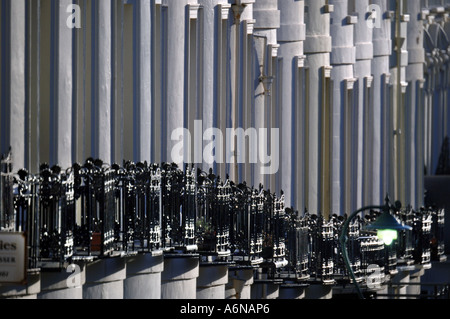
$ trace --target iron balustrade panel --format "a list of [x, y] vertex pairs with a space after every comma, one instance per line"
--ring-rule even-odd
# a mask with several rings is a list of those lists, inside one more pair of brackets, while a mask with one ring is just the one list
[[230, 253], [229, 245], [230, 231], [230, 218], [231, 214], [232, 202], [233, 191], [228, 177], [224, 183], [219, 181], [219, 185], [217, 187], [217, 198], [215, 211], [216, 219], [216, 236], [217, 240], [216, 245], [216, 252], [223, 256], [229, 255]]
[[168, 250], [173, 249], [177, 238], [178, 228], [180, 228], [180, 223], [179, 219], [181, 204], [180, 200], [181, 196], [182, 178], [177, 166], [164, 163], [162, 167], [162, 201], [163, 209], [162, 232], [163, 247]]
[[77, 213], [77, 222], [75, 228], [75, 250], [74, 254], [78, 256], [89, 256], [106, 257], [112, 254], [116, 249], [116, 225], [115, 177], [115, 171], [111, 168], [106, 166], [99, 160], [94, 160], [88, 159], [83, 167], [74, 164], [75, 184], [75, 196], [79, 209]]
[[153, 165], [149, 170], [149, 183], [147, 188], [146, 199], [147, 207], [146, 212], [146, 216], [148, 231], [148, 250], [153, 251], [160, 250], [162, 246], [161, 239], [162, 205], [161, 186], [162, 179], [161, 174], [161, 170], [158, 165]]
[[[397, 265], [409, 264], [413, 264], [413, 234], [411, 230], [402, 230], [398, 232], [398, 238], [396, 244]], [[405, 209], [395, 212], [395, 215], [399, 221], [405, 225], [413, 227], [414, 212], [410, 206]]]
[[431, 248], [431, 261], [440, 261], [444, 257], [445, 253], [445, 236], [444, 232], [445, 224], [445, 209], [435, 208], [431, 210], [432, 216], [432, 228], [431, 233], [432, 231]]
[[299, 281], [305, 281], [310, 278], [309, 267], [309, 256], [310, 254], [308, 242], [308, 238], [309, 230], [307, 224], [306, 218], [298, 216], [298, 212], [294, 212], [292, 208], [286, 208], [286, 214], [288, 221], [286, 232], [286, 251], [287, 265], [283, 268], [281, 276], [282, 277]]
[[385, 247], [386, 257], [385, 256], [386, 260], [385, 268], [386, 272], [392, 275], [398, 273], [397, 268], [398, 263], [397, 262], [397, 244], [398, 243], [394, 242], [390, 245]]
[[197, 242], [200, 252], [205, 255], [219, 255], [222, 257], [226, 257], [230, 255], [230, 233], [233, 190], [231, 182], [228, 179], [223, 183], [218, 176], [213, 175], [212, 170], [207, 174], [198, 169], [197, 180], [198, 184], [197, 201], [197, 230]]
[[337, 241], [335, 232], [332, 221], [326, 221], [323, 216], [311, 215], [309, 217], [310, 239], [310, 243], [311, 257], [310, 262], [311, 274], [311, 278], [318, 280], [325, 284], [334, 284], [335, 282], [334, 275], [335, 267], [334, 263], [337, 250]]
[[[366, 279], [370, 278], [377, 283], [381, 283], [385, 282], [386, 276], [386, 254], [384, 242], [377, 237], [366, 233], [362, 232], [360, 237], [361, 257], [361, 269], [362, 273]], [[375, 269], [379, 270], [374, 273]]]
[[[351, 222], [348, 226], [347, 239], [347, 252], [350, 265], [351, 268], [357, 281], [361, 281], [363, 278], [363, 273], [361, 267], [361, 249], [360, 234], [362, 225], [360, 216], [356, 216]], [[343, 258], [343, 255], [340, 253], [336, 254], [335, 267], [335, 274], [341, 278], [345, 280], [350, 280], [349, 274]], [[340, 234], [347, 216], [341, 216], [333, 215], [331, 220], [332, 220], [336, 233]], [[343, 251], [342, 250], [338, 241], [339, 252]]]
[[321, 236], [320, 249], [322, 253], [322, 258], [321, 262], [322, 266], [322, 271], [321, 275], [323, 283], [330, 283], [334, 282], [334, 261], [336, 260], [335, 256], [337, 251], [337, 240], [335, 230], [332, 222], [326, 222], [324, 220], [321, 226]]
[[263, 258], [264, 236], [264, 224], [266, 216], [264, 215], [263, 206], [263, 198], [262, 193], [255, 189], [252, 189], [251, 194], [250, 207], [250, 226], [250, 257], [253, 263], [262, 262]]
[[296, 266], [295, 266], [297, 274], [298, 279], [303, 280], [309, 279], [310, 275], [309, 261], [311, 252], [310, 251], [310, 247], [308, 243], [309, 234], [309, 230], [306, 219], [302, 218], [299, 222], [298, 226], [295, 231], [296, 235], [295, 237], [296, 241], [296, 259], [295, 257], [296, 262]]
[[[382, 251], [380, 247], [381, 258], [383, 258], [383, 263], [377, 261], [373, 264], [379, 265], [383, 270], [384, 274], [392, 274], [392, 275], [397, 273], [398, 259], [398, 253], [399, 249], [407, 252], [407, 241], [408, 231], [400, 231], [398, 235], [404, 235], [406, 240], [400, 244], [405, 245], [404, 248], [398, 248], [398, 244], [395, 240], [391, 245], [384, 245], [384, 242], [376, 237], [377, 233], [376, 231], [364, 231], [364, 236], [369, 236], [369, 238], [373, 237], [380, 241], [383, 244]], [[370, 212], [365, 214], [362, 221], [363, 227], [373, 223], [382, 213], [382, 212], [375, 210], [370, 210]], [[401, 221], [401, 217], [403, 213], [399, 210], [395, 210], [393, 214], [400, 223]], [[402, 264], [408, 261], [402, 260]], [[376, 246], [373, 242], [371, 247]], [[375, 255], [373, 252], [373, 259]], [[370, 250], [375, 252], [376, 250]]]
[[278, 197], [268, 191], [263, 190], [262, 184], [260, 187], [260, 191], [258, 196], [260, 200], [259, 206], [263, 213], [264, 219], [263, 230], [264, 228], [263, 236], [264, 235], [262, 256], [264, 259], [263, 270], [267, 275], [267, 279], [274, 279], [280, 277], [285, 272], [284, 269], [288, 262], [286, 258], [286, 246], [287, 228], [289, 224], [288, 216], [286, 215], [284, 197], [283, 193]]
[[286, 255], [286, 238], [287, 232], [289, 225], [289, 218], [286, 213], [285, 206], [285, 198], [283, 192], [279, 198], [275, 195], [273, 196], [274, 206], [274, 250], [273, 257], [277, 263], [281, 263], [278, 267], [286, 265], [287, 260], [285, 259]]
[[258, 202], [260, 199], [258, 191], [253, 188], [248, 187], [245, 182], [237, 185], [232, 185], [233, 190], [232, 205], [230, 223], [230, 241], [231, 255], [230, 260], [236, 263], [246, 265], [253, 265], [260, 264], [263, 260], [261, 256], [263, 247], [263, 225], [264, 219], [261, 206]]
[[8, 155], [3, 155], [0, 161], [0, 231], [6, 232], [15, 230], [14, 207], [14, 178], [12, 170], [12, 157], [11, 153], [7, 154]]
[[181, 222], [182, 228], [182, 239], [181, 241], [182, 247], [188, 251], [195, 251], [198, 249], [196, 243], [196, 233], [195, 229], [196, 225], [196, 205], [197, 189], [195, 169], [187, 167], [185, 171], [184, 176], [182, 192]]
[[250, 189], [245, 184], [233, 185], [233, 194], [230, 224], [230, 236], [231, 260], [236, 261], [243, 261], [244, 257], [250, 258], [250, 214], [251, 196]]
[[96, 197], [98, 210], [97, 211], [96, 218], [98, 221], [101, 234], [101, 239], [102, 241], [100, 250], [102, 255], [110, 255], [115, 249], [115, 175], [113, 170], [107, 167], [103, 168], [100, 176], [97, 176], [98, 187], [96, 188], [98, 192]]
[[167, 164], [163, 164], [162, 177], [162, 194], [163, 220], [162, 222], [163, 244], [166, 250], [182, 250], [186, 252], [197, 250], [196, 239], [196, 206], [197, 188], [195, 175], [195, 171], [187, 166], [185, 172], [181, 171], [176, 164]]
[[117, 249], [127, 252], [134, 251], [134, 242], [133, 238], [134, 230], [133, 216], [135, 216], [135, 189], [133, 176], [131, 176], [128, 170], [122, 167], [117, 164], [113, 164], [111, 168], [115, 170], [115, 212], [116, 216], [115, 233], [115, 241]]
[[[74, 250], [75, 207], [74, 184], [74, 176], [70, 169], [65, 172], [61, 172], [61, 168], [57, 166], [51, 168], [46, 164], [42, 164], [40, 168], [39, 181], [39, 206], [40, 253], [40, 261], [50, 268], [56, 267], [63, 268], [65, 263], [73, 256]], [[53, 266], [52, 262], [60, 263]]]
[[127, 252], [152, 252], [161, 249], [161, 216], [162, 212], [161, 183], [161, 171], [158, 166], [149, 167], [146, 163], [137, 163], [127, 162], [124, 169], [115, 164], [113, 168], [115, 172], [115, 208], [116, 212], [115, 223], [115, 240], [117, 244], [117, 248]]
[[198, 169], [197, 174], [198, 187], [197, 200], [197, 223], [196, 227], [197, 235], [197, 243], [199, 251], [203, 254], [216, 251], [215, 223], [214, 204], [217, 199], [217, 189], [216, 185], [217, 181], [217, 177], [213, 174], [211, 168], [209, 174], [208, 174]]
[[416, 212], [413, 221], [413, 240], [414, 244], [413, 257], [415, 264], [422, 265], [429, 265], [431, 261], [431, 243], [432, 235], [431, 231], [432, 219], [432, 215], [430, 211], [423, 208]]
[[40, 216], [39, 211], [39, 199], [38, 195], [39, 187], [39, 182], [35, 175], [29, 174], [27, 170], [23, 169], [18, 172], [18, 175], [14, 177], [13, 196], [14, 208], [13, 217], [10, 223], [7, 231], [18, 232], [24, 232], [27, 236], [27, 243], [28, 249], [27, 253], [28, 259], [28, 268], [33, 269], [38, 268], [38, 262], [40, 258], [40, 235], [39, 220]]

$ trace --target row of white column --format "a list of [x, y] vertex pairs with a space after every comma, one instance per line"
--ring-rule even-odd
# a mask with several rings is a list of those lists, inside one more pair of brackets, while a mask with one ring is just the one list
[[[414, 136], [414, 130], [421, 127], [421, 100], [416, 97], [416, 83], [423, 83], [423, 22], [419, 20], [423, 3], [416, 2], [396, 8], [389, 1], [319, 0], [248, 0], [234, 1], [178, 0], [106, 1], [78, 0], [74, 2], [82, 8], [82, 27], [74, 31], [67, 26], [71, 0], [41, 0], [29, 4], [24, 0], [5, 0], [0, 8], [3, 19], [0, 25], [2, 40], [2, 75], [1, 152], [5, 154], [12, 145], [15, 169], [28, 166], [33, 172], [42, 161], [68, 168], [74, 161], [82, 161], [91, 156], [114, 162], [125, 160], [162, 162], [170, 160], [177, 141], [172, 140], [172, 132], [180, 128], [192, 128], [195, 120], [202, 119], [204, 130], [214, 128], [280, 128], [280, 171], [268, 177], [258, 173], [262, 164], [211, 164], [203, 160], [201, 164], [205, 170], [212, 166], [221, 177], [228, 173], [232, 180], [265, 185], [273, 191], [284, 191], [287, 205], [317, 213], [345, 213], [367, 204], [379, 204], [387, 193], [414, 206], [421, 206], [423, 199], [423, 141]], [[410, 111], [405, 106], [406, 97], [391, 100], [390, 89], [398, 96], [406, 93], [415, 107]], [[379, 10], [371, 28], [367, 10], [371, 5]], [[204, 141], [195, 141], [194, 156], [202, 157]], [[186, 140], [184, 151], [193, 146]], [[256, 147], [239, 145], [240, 150]], [[398, 43], [393, 43], [393, 33]]]
[[28, 274], [26, 285], [0, 285], [0, 298], [13, 299], [157, 299], [173, 300], [182, 299], [213, 299], [217, 300], [234, 299], [327, 299], [332, 298], [332, 288], [328, 286], [314, 285], [309, 286], [289, 282], [282, 284], [268, 280], [262, 281], [254, 281], [256, 268], [248, 267], [230, 266], [226, 264], [200, 264], [198, 256], [157, 255], [143, 254], [130, 257], [116, 257], [72, 265], [63, 270], [43, 271]]

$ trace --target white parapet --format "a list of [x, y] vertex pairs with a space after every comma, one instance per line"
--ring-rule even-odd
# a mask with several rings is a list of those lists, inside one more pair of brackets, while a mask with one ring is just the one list
[[37, 299], [39, 293], [41, 289], [41, 276], [40, 272], [36, 272], [32, 273], [28, 273], [27, 278], [27, 282], [21, 285], [17, 284], [18, 285], [0, 285], [0, 299]]
[[83, 285], [86, 279], [85, 272], [86, 267], [83, 265], [74, 264], [67, 267], [68, 268], [57, 271], [45, 271], [41, 272], [41, 290], [38, 295], [38, 299], [63, 300], [68, 300], [83, 299]]
[[197, 278], [199, 275], [199, 260], [198, 256], [194, 255], [191, 256], [187, 255], [178, 256], [174, 255], [164, 255], [164, 271], [162, 272], [161, 283], [161, 299], [171, 300], [172, 299], [196, 299], [197, 291]]
[[212, 299], [221, 300], [225, 299], [225, 286], [228, 282], [228, 264], [218, 264], [212, 263], [210, 264], [201, 264], [199, 270], [199, 276], [197, 279], [197, 299]]
[[127, 276], [124, 282], [124, 299], [161, 299], [161, 274], [164, 268], [164, 260], [162, 254], [155, 256], [151, 254], [140, 254], [135, 256], [126, 258], [127, 266], [126, 265]]
[[254, 269], [250, 267], [246, 268], [229, 268], [229, 280], [226, 286], [225, 299], [251, 299], [251, 286], [254, 281]]
[[124, 258], [116, 257], [114, 258], [109, 258], [98, 260], [88, 264], [86, 267], [86, 281], [83, 287], [83, 299], [123, 299], [124, 295], [124, 280], [126, 277], [126, 263]]

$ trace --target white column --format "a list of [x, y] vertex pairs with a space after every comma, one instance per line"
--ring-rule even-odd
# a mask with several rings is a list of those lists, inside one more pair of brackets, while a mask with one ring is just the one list
[[295, 176], [295, 165], [297, 157], [304, 155], [296, 153], [297, 145], [293, 142], [304, 137], [302, 136], [293, 136], [293, 131], [295, 127], [295, 112], [301, 110], [296, 110], [296, 101], [293, 97], [296, 90], [301, 89], [295, 87], [296, 82], [294, 73], [298, 71], [297, 58], [302, 57], [304, 52], [303, 45], [306, 35], [304, 20], [304, 1], [293, 1], [295, 0], [284, 1], [278, 0], [278, 6], [281, 14], [280, 21], [280, 27], [277, 34], [277, 39], [280, 46], [278, 50], [278, 56], [282, 58], [281, 81], [281, 95], [282, 105], [280, 106], [281, 116], [281, 124], [280, 131], [281, 141], [280, 154], [281, 188], [284, 192], [287, 207], [294, 205], [297, 195], [292, 193], [296, 183]]
[[373, 29], [373, 52], [374, 54], [372, 62], [373, 86], [373, 96], [372, 105], [368, 113], [369, 137], [365, 147], [367, 147], [366, 160], [365, 189], [365, 205], [378, 205], [383, 202], [386, 195], [383, 185], [384, 181], [385, 163], [385, 157], [390, 156], [384, 152], [390, 147], [386, 143], [390, 144], [388, 140], [384, 140], [384, 130], [382, 126], [386, 124], [384, 119], [389, 108], [386, 104], [389, 100], [387, 88], [390, 75], [389, 66], [390, 57], [392, 50], [390, 17], [387, 13], [387, 7], [386, 0], [373, 0], [372, 4], [377, 5], [381, 10], [381, 21], [376, 21], [380, 26]]
[[94, 138], [95, 147], [93, 155], [108, 163], [111, 159], [111, 101], [112, 79], [112, 65], [111, 61], [112, 47], [111, 41], [112, 31], [111, 18], [112, 10], [111, 1], [99, 1], [95, 3], [95, 24], [93, 31], [95, 30], [95, 55], [94, 59], [95, 67], [95, 79], [94, 88], [95, 104], [91, 107], [95, 107]]
[[364, 147], [367, 128], [365, 124], [365, 116], [366, 112], [370, 112], [371, 105], [369, 92], [372, 82], [373, 36], [373, 27], [376, 27], [372, 15], [368, 16], [369, 6], [369, 0], [357, 1], [359, 0], [352, 0], [355, 4], [355, 12], [358, 16], [358, 20], [355, 26], [354, 33], [354, 38], [356, 50], [355, 73], [357, 80], [356, 88], [357, 96], [355, 114], [357, 123], [356, 138], [356, 146], [354, 154], [354, 178], [352, 179], [353, 191], [353, 195], [351, 211], [358, 209], [363, 206], [364, 190], [363, 186], [364, 166]]
[[[186, 91], [185, 70], [186, 37], [190, 35], [185, 34], [187, 19], [189, 19], [186, 5], [198, 3], [196, 0], [163, 0], [163, 4], [168, 6], [167, 13], [167, 58], [166, 56], [167, 65], [163, 65], [163, 70], [167, 75], [167, 84], [165, 100], [165, 123], [162, 124], [165, 126], [166, 145], [165, 154], [162, 159], [169, 162], [176, 161], [176, 158], [172, 159], [172, 151], [179, 142], [179, 140], [172, 141], [172, 133], [176, 130], [185, 128], [185, 95]], [[188, 149], [188, 137], [184, 135], [184, 154]], [[181, 137], [177, 136], [174, 138], [178, 139]], [[185, 163], [188, 158], [184, 158]]]
[[[253, 16], [253, 4], [256, 0], [237, 0], [232, 6], [232, 10], [234, 17], [233, 23], [230, 27], [230, 58], [229, 62], [230, 76], [230, 104], [227, 116], [229, 116], [227, 128], [236, 129], [240, 128], [246, 130], [251, 126], [251, 106], [254, 102], [254, 95], [252, 94], [253, 84], [253, 79], [252, 72], [253, 68], [252, 53], [253, 48], [249, 42], [253, 32], [254, 23]], [[227, 171], [230, 175], [230, 179], [236, 182], [251, 181], [251, 166], [247, 158], [239, 164], [238, 155], [249, 154], [250, 147], [243, 138], [234, 143], [234, 136], [226, 136], [227, 148], [226, 147], [225, 157], [227, 164]], [[236, 144], [233, 149], [228, 143]]]
[[153, 256], [150, 254], [139, 254], [139, 255], [127, 258], [126, 263], [126, 269], [127, 275], [124, 281], [124, 299], [161, 299], [161, 275], [164, 265], [163, 255]]
[[[201, 39], [202, 43], [201, 48], [203, 49], [200, 73], [203, 87], [199, 99], [201, 99], [203, 107], [201, 117], [203, 125], [203, 132], [208, 129], [215, 128], [222, 129], [219, 122], [225, 120], [220, 117], [221, 108], [227, 107], [221, 103], [222, 92], [226, 90], [226, 83], [222, 82], [223, 62], [223, 55], [227, 55], [227, 48], [223, 46], [223, 41], [227, 34], [223, 34], [222, 19], [228, 18], [228, 13], [230, 6], [226, 0], [199, 0], [198, 2], [202, 9], [203, 15], [203, 21], [198, 21], [203, 24]], [[207, 164], [202, 156], [202, 169], [207, 172], [211, 168], [218, 167], [224, 165]], [[203, 152], [204, 145], [202, 144], [199, 148]], [[225, 175], [217, 171], [219, 175], [225, 177]], [[226, 132], [222, 131], [223, 135]]]
[[351, 197], [356, 195], [352, 190], [352, 170], [355, 164], [351, 155], [355, 144], [351, 133], [354, 132], [353, 109], [353, 100], [351, 97], [353, 91], [355, 54], [356, 52], [354, 45], [354, 25], [357, 20], [357, 16], [349, 15], [348, 8], [348, 1], [344, 0], [333, 0], [329, 2], [334, 6], [334, 10], [331, 14], [330, 34], [332, 38], [332, 42], [331, 63], [333, 67], [331, 73], [333, 96], [332, 105], [331, 132], [331, 211], [325, 213], [342, 215], [351, 211], [350, 203]]
[[73, 54], [72, 49], [72, 38], [73, 30], [67, 26], [67, 18], [70, 13], [67, 13], [68, 6], [74, 2], [71, 0], [58, 0], [59, 4], [57, 13], [58, 17], [53, 18], [59, 22], [57, 29], [58, 38], [56, 40], [57, 59], [56, 70], [56, 93], [57, 99], [55, 107], [56, 117], [55, 125], [56, 137], [54, 140], [56, 142], [55, 163], [64, 168], [71, 166], [73, 162], [72, 155], [72, 96], [73, 92], [72, 61]]
[[315, 214], [322, 210], [325, 195], [327, 195], [322, 186], [322, 180], [324, 177], [321, 170], [325, 159], [321, 151], [323, 142], [322, 125], [322, 110], [326, 104], [327, 94], [325, 86], [326, 80], [324, 77], [329, 75], [330, 67], [331, 37], [330, 36], [330, 14], [333, 10], [333, 7], [323, 0], [305, 0], [305, 6], [307, 9], [305, 14], [306, 32], [306, 38], [304, 46], [304, 51], [307, 56], [306, 65], [309, 69], [309, 98], [308, 113], [306, 121], [307, 125], [307, 142], [308, 146], [305, 151], [307, 160], [305, 168], [307, 181], [306, 190], [307, 191], [306, 206], [310, 212]]
[[406, 132], [408, 137], [406, 150], [410, 165], [407, 168], [406, 175], [409, 180], [406, 184], [405, 182], [407, 202], [404, 204], [409, 204], [415, 207], [421, 207], [424, 203], [424, 130], [425, 120], [423, 116], [423, 100], [420, 93], [423, 89], [424, 79], [425, 52], [424, 47], [424, 27], [421, 12], [421, 6], [419, 1], [408, 3], [407, 12], [410, 17], [407, 28], [408, 65], [406, 68], [406, 80], [409, 84], [409, 95], [410, 107], [406, 106], [409, 113], [408, 121], [409, 132]]
[[152, 121], [151, 112], [152, 99], [151, 88], [151, 36], [152, 32], [151, 25], [151, 0], [139, 0], [137, 6], [139, 29], [139, 42], [138, 46], [139, 50], [138, 59], [138, 68], [134, 71], [138, 73], [139, 88], [138, 103], [138, 111], [137, 124], [139, 129], [138, 134], [138, 141], [135, 141], [138, 148], [136, 161], [151, 161], [151, 142], [152, 138], [151, 131], [151, 125]]
[[6, 23], [2, 22], [2, 54], [1, 61], [2, 65], [1, 72], [2, 92], [1, 90], [2, 98], [0, 103], [1, 111], [1, 154], [7, 154], [12, 147], [14, 171], [25, 167], [25, 133], [25, 120], [26, 116], [25, 109], [26, 84], [25, 73], [25, 45], [26, 43], [25, 34], [26, 0], [9, 1], [2, 1], [2, 18]]
[[[400, 201], [406, 205], [410, 204], [409, 199], [406, 195], [407, 184], [411, 184], [406, 170], [410, 165], [410, 160], [407, 156], [407, 149], [412, 146], [407, 142], [408, 134], [408, 122], [406, 118], [412, 105], [406, 104], [406, 93], [409, 88], [406, 79], [406, 66], [408, 65], [407, 36], [407, 23], [411, 17], [405, 13], [405, 6], [403, 1], [397, 1], [395, 4], [391, 3], [391, 10], [395, 10], [394, 24], [392, 26], [394, 29], [394, 51], [392, 57], [395, 58], [395, 63], [391, 63], [392, 82], [394, 86], [394, 95], [392, 108], [393, 112], [392, 116], [393, 130], [386, 126], [385, 138], [382, 144], [387, 145], [393, 131], [395, 132], [393, 139], [393, 155], [390, 159], [386, 159], [385, 169], [392, 167], [394, 170], [393, 179], [394, 193], [392, 197]], [[389, 173], [384, 172], [385, 176], [383, 186], [385, 190], [384, 193], [388, 193], [392, 194], [392, 192], [388, 192], [388, 186], [391, 178]]]
[[[274, 154], [274, 150], [270, 150], [271, 140], [270, 132], [271, 126], [270, 112], [271, 90], [271, 85], [273, 81], [272, 60], [274, 51], [272, 48], [277, 46], [277, 30], [280, 26], [280, 13], [277, 0], [264, 0], [262, 1], [256, 1], [253, 7], [253, 16], [255, 20], [253, 41], [255, 56], [254, 71], [255, 85], [254, 107], [252, 110], [253, 115], [252, 126], [258, 131], [258, 142], [251, 146], [252, 150], [258, 154], [271, 155], [272, 158], [277, 157], [281, 157], [281, 154]], [[270, 163], [262, 163], [262, 158], [258, 155], [258, 163], [253, 167], [252, 176], [252, 185], [256, 185], [263, 184], [267, 189], [269, 185], [264, 184], [269, 180], [261, 171], [265, 166], [274, 165], [274, 160]], [[267, 141], [262, 140], [263, 136], [259, 134], [261, 129], [267, 131]]]

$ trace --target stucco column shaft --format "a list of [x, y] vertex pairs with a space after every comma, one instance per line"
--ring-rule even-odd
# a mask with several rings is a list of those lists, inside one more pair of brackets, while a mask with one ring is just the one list
[[306, 121], [307, 125], [308, 146], [305, 152], [307, 160], [305, 167], [307, 182], [306, 188], [307, 196], [305, 205], [311, 213], [319, 213], [322, 209], [325, 193], [323, 190], [322, 179], [323, 179], [322, 168], [323, 155], [321, 153], [321, 146], [323, 142], [322, 133], [322, 126], [323, 108], [327, 98], [324, 78], [331, 68], [330, 63], [331, 42], [330, 29], [330, 13], [333, 9], [326, 1], [320, 0], [305, 0], [305, 6], [307, 9], [305, 14], [306, 34], [306, 39], [304, 45], [304, 51], [307, 57], [306, 61], [306, 65], [309, 69], [309, 103]]
[[354, 25], [357, 20], [356, 16], [349, 15], [348, 8], [348, 1], [344, 0], [333, 0], [329, 2], [334, 6], [334, 10], [331, 14], [331, 19], [330, 34], [332, 38], [332, 42], [331, 63], [333, 67], [331, 74], [331, 78], [333, 82], [333, 93], [331, 126], [331, 146], [332, 150], [331, 155], [331, 211], [325, 213], [340, 215], [351, 210], [352, 184], [351, 176], [355, 176], [352, 171], [355, 159], [352, 155], [354, 145], [353, 141], [354, 135], [350, 134], [355, 131], [353, 116], [353, 99], [350, 98], [353, 93], [354, 71], [355, 55], [356, 51], [354, 45]]
[[26, 83], [25, 62], [26, 54], [25, 50], [26, 44], [26, 25], [25, 21], [26, 11], [26, 0], [11, 1], [2, 1], [2, 18], [5, 22], [2, 21], [2, 27], [6, 28], [2, 32], [2, 50], [1, 62], [2, 66], [1, 83], [2, 87], [1, 92], [2, 97], [0, 102], [1, 116], [1, 125], [2, 135], [0, 138], [1, 154], [7, 154], [11, 146], [12, 149], [14, 170], [24, 168], [26, 163], [25, 156], [25, 122], [26, 115], [25, 111]]
[[300, 88], [296, 87], [295, 72], [298, 72], [297, 58], [302, 58], [304, 54], [305, 27], [304, 16], [304, 1], [298, 1], [290, 0], [288, 1], [278, 1], [280, 13], [280, 27], [277, 34], [277, 40], [280, 46], [278, 52], [278, 56], [282, 58], [281, 81], [282, 84], [280, 92], [282, 96], [282, 104], [280, 108], [281, 114], [281, 124], [280, 131], [281, 139], [280, 158], [281, 188], [284, 192], [287, 207], [296, 204], [295, 201], [299, 199], [300, 205], [302, 206], [302, 198], [297, 197], [300, 195], [291, 193], [296, 189], [296, 182], [294, 178], [296, 169], [295, 165], [297, 156], [304, 156], [296, 152], [297, 148], [296, 140], [304, 138], [303, 136], [297, 136], [294, 138], [292, 133], [297, 124], [295, 121], [297, 112], [302, 111], [297, 108], [294, 92]]

